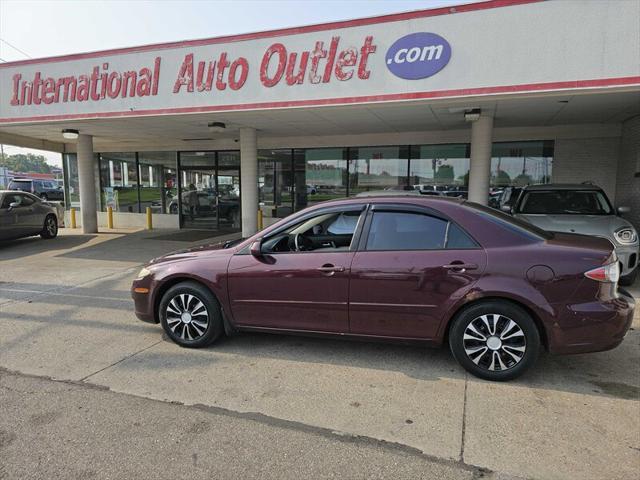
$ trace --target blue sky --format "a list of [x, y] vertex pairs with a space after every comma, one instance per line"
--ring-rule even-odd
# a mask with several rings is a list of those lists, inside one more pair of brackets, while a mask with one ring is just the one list
[[[179, 0], [107, 0], [0, 0], [0, 60], [9, 61], [146, 44], [179, 40], [211, 37], [318, 23], [475, 2], [471, 0]], [[59, 164], [59, 155], [48, 153], [47, 157], [53, 163]], [[26, 150], [5, 146], [5, 154]]]

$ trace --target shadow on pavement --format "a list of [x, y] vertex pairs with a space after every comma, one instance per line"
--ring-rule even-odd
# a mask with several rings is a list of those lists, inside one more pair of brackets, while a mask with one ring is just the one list
[[50, 240], [45, 240], [39, 237], [29, 237], [13, 240], [0, 241], [0, 260], [9, 260], [39, 254], [43, 252], [55, 250], [66, 250], [78, 247], [92, 240], [96, 235], [62, 235]]

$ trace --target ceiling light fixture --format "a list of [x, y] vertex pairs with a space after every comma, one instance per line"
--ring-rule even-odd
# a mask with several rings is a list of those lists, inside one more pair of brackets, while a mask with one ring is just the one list
[[79, 131], [74, 129], [64, 129], [63, 128], [62, 133], [63, 138], [70, 140], [75, 140], [77, 139], [79, 135]]
[[225, 123], [221, 122], [212, 122], [208, 123], [208, 129], [212, 132], [220, 133], [225, 131], [226, 127]]
[[467, 111], [465, 111], [464, 116], [466, 122], [472, 122], [476, 121], [480, 118], [481, 110], [482, 109], [476, 108]]

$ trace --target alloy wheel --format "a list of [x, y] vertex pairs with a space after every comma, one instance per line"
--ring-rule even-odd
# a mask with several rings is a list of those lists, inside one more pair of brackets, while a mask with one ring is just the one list
[[526, 337], [521, 327], [513, 320], [501, 314], [485, 314], [476, 318], [469, 323], [464, 331], [463, 340], [464, 349], [468, 358], [481, 368], [491, 371], [503, 371], [511, 369], [523, 359], [526, 349]]
[[172, 333], [183, 340], [197, 340], [205, 334], [209, 327], [209, 313], [203, 301], [194, 295], [190, 294], [178, 294], [171, 299], [167, 305], [166, 310], [166, 319], [167, 325]]
[[57, 230], [57, 223], [55, 219], [55, 218], [51, 217], [51, 216], [47, 218], [46, 223], [46, 229], [48, 234], [52, 237], [56, 236]]

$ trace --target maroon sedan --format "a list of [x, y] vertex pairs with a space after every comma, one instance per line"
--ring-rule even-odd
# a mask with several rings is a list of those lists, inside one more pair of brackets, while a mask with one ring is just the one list
[[547, 232], [493, 210], [463, 200], [400, 194], [396, 196], [363, 197], [324, 203], [299, 212], [239, 243], [195, 248], [160, 257], [142, 269], [132, 286], [136, 315], [144, 321], [160, 322], [171, 340], [185, 347], [204, 347], [223, 335], [239, 331], [279, 332], [417, 342], [438, 345], [448, 342], [455, 359], [472, 374], [492, 381], [516, 378], [534, 363], [541, 347], [555, 354], [594, 352], [614, 348], [621, 342], [632, 321], [635, 300], [617, 287], [619, 271], [612, 244], [606, 239], [570, 234]]

